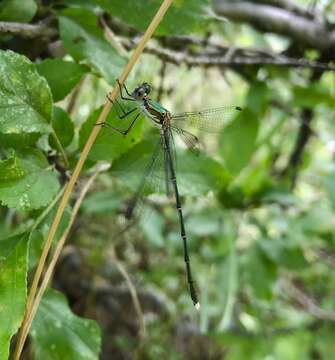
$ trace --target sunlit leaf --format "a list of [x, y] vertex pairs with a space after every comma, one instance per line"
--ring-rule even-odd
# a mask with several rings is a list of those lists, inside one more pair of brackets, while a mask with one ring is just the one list
[[27, 133], [46, 132], [50, 130], [49, 122], [51, 121], [52, 111], [52, 99], [50, 90], [46, 81], [43, 77], [38, 74], [34, 65], [25, 57], [10, 51], [0, 51], [0, 132], [8, 134], [18, 134], [23, 132]]
[[[156, 32], [157, 35], [176, 34], [188, 34], [191, 32], [199, 32], [204, 31], [207, 27], [209, 16], [207, 13], [209, 5], [208, 0], [177, 0], [172, 3], [172, 5], [166, 14], [162, 22], [159, 26]], [[128, 0], [124, 1], [120, 0], [115, 1], [101, 0], [93, 0], [99, 5], [112, 14], [119, 17], [125, 22], [143, 31], [148, 25], [161, 4], [161, 1], [157, 0], [150, 0], [145, 2]]]
[[120, 73], [125, 61], [108, 42], [104, 38], [102, 29], [98, 25], [98, 18], [91, 12], [82, 8], [74, 8], [63, 11], [59, 18], [60, 30], [60, 34], [66, 49], [76, 61], [89, 65], [92, 69], [107, 80], [110, 84], [114, 84], [116, 79]]
[[37, 3], [33, 0], [23, 0], [25, 1], [17, 0], [3, 0], [0, 5], [0, 21], [23, 22], [30, 22], [37, 10]]
[[[68, 114], [61, 108], [55, 106], [53, 109], [53, 113], [52, 126], [58, 139], [63, 147], [68, 146], [71, 142], [73, 138], [74, 134], [74, 126]], [[51, 134], [49, 137], [50, 145], [57, 149], [54, 138]]]
[[18, 152], [17, 156], [22, 166], [25, 175], [17, 179], [10, 179], [1, 181], [0, 186], [0, 200], [2, 204], [11, 208], [24, 209], [24, 210], [37, 209], [48, 204], [56, 193], [57, 193], [59, 186], [56, 173], [50, 168], [48, 168], [48, 164], [43, 154], [37, 150], [32, 149], [22, 152]]
[[259, 126], [259, 120], [255, 114], [247, 109], [243, 109], [245, 110], [239, 114], [235, 120], [234, 120], [224, 128], [220, 138], [220, 151], [228, 171], [230, 171], [233, 175], [237, 175], [245, 166], [247, 166], [255, 149]]

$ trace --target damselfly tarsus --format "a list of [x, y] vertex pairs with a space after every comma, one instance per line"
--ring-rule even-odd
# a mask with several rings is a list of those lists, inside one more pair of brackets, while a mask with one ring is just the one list
[[[192, 152], [198, 152], [199, 139], [185, 128], [194, 127], [202, 131], [211, 132], [216, 132], [220, 131], [224, 123], [230, 119], [236, 112], [243, 110], [239, 107], [235, 106], [227, 106], [195, 112], [189, 112], [173, 115], [160, 104], [150, 98], [151, 86], [147, 83], [143, 83], [137, 87], [130, 93], [125, 85], [118, 82], [121, 99], [132, 102], [136, 105], [132, 109], [125, 111], [122, 105], [116, 99], [113, 104], [118, 107], [122, 114], [118, 113], [120, 119], [125, 119], [132, 115], [132, 117], [129, 127], [125, 130], [121, 130], [107, 123], [96, 124], [107, 126], [124, 135], [128, 134], [135, 124], [141, 113], [158, 127], [160, 132], [160, 142], [154, 152], [151, 160], [147, 168], [146, 175], [141, 182], [133, 199], [126, 212], [126, 217], [131, 218], [134, 209], [140, 197], [147, 178], [155, 164], [157, 158], [160, 151], [163, 151], [164, 157], [165, 174], [167, 189], [171, 186], [173, 191], [180, 224], [180, 234], [183, 242], [184, 258], [186, 269], [186, 275], [191, 298], [195, 307], [199, 309], [200, 306], [194, 284], [191, 269], [188, 247], [188, 243], [181, 201], [177, 183], [175, 163], [172, 147], [174, 143], [173, 138], [173, 132], [177, 133]], [[122, 92], [124, 88], [126, 95]]]

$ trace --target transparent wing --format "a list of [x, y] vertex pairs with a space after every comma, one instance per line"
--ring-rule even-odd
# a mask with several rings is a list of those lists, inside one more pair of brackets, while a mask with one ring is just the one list
[[164, 189], [167, 183], [166, 176], [165, 157], [161, 142], [160, 138], [156, 145], [152, 156], [148, 164], [145, 169], [143, 177], [141, 179], [136, 191], [134, 195], [131, 199], [127, 201], [126, 207], [124, 211], [124, 215], [127, 220], [131, 220], [140, 216], [142, 211], [144, 197], [149, 194], [155, 192], [159, 193], [164, 191]]
[[175, 126], [171, 126], [172, 130], [173, 130], [177, 133], [184, 143], [189, 150], [196, 155], [199, 155], [200, 149], [200, 145], [198, 137], [192, 134], [186, 130]]
[[152, 212], [153, 208], [149, 205], [151, 200], [148, 200], [148, 196], [155, 194], [162, 194], [166, 193], [170, 197], [173, 193], [169, 176], [170, 174], [167, 162], [167, 156], [162, 145], [161, 138], [153, 148], [153, 152], [151, 157], [143, 172], [143, 175], [140, 179], [134, 194], [130, 199], [126, 200], [123, 209], [121, 209], [121, 230], [114, 236], [118, 237], [140, 222], [147, 220]]
[[198, 129], [202, 131], [213, 133], [220, 131], [225, 123], [229, 122], [232, 118], [242, 110], [240, 107], [234, 106], [223, 106], [225, 107], [214, 108], [200, 111], [192, 112], [187, 112], [173, 115], [171, 119], [171, 125], [178, 128], [191, 127]]

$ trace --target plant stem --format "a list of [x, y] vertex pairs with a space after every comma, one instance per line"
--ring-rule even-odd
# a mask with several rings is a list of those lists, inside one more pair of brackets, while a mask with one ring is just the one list
[[[33, 310], [34, 300], [47, 256], [51, 247], [53, 239], [55, 235], [63, 214], [68, 203], [83, 166], [87, 158], [89, 152], [94, 143], [96, 138], [101, 130], [101, 126], [94, 126], [90, 135], [86, 143], [72, 175], [66, 187], [65, 191], [58, 208], [55, 217], [48, 234], [33, 280], [27, 301], [26, 310], [22, 325], [18, 337], [13, 359], [19, 360], [23, 347], [34, 317]], [[164, 0], [150, 24], [119, 78], [120, 83], [123, 84], [143, 51], [144, 47], [153, 34], [173, 0]], [[95, 124], [104, 123], [112, 105], [111, 101], [106, 102], [103, 109]], [[114, 100], [120, 91], [116, 85], [110, 95], [110, 99]]]

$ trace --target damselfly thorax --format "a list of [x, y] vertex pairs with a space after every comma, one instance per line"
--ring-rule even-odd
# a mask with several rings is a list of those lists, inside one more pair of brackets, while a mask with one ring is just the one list
[[162, 128], [166, 129], [170, 127], [171, 121], [171, 113], [167, 110], [163, 108], [158, 104], [152, 101], [149, 97], [145, 96], [142, 101], [141, 105], [141, 109], [145, 116], [153, 121], [155, 125], [159, 127], [159, 128], [164, 127]]

